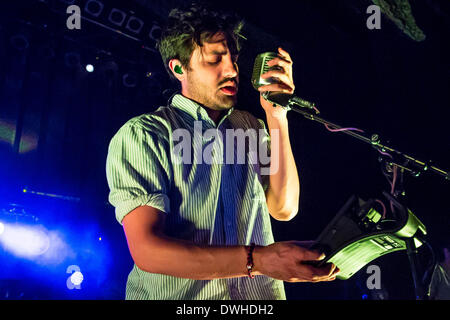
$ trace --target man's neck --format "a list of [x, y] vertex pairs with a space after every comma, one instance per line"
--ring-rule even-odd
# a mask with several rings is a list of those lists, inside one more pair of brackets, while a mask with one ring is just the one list
[[216, 125], [219, 123], [222, 118], [224, 114], [224, 111], [222, 110], [215, 110], [207, 107], [202, 104], [189, 96], [187, 93], [182, 90], [181, 93], [183, 96], [199, 104], [207, 113], [211, 120], [213, 120]]
[[214, 121], [216, 125], [219, 123], [223, 116], [224, 112], [219, 110], [214, 110], [207, 107], [202, 106], [206, 111], [209, 117]]

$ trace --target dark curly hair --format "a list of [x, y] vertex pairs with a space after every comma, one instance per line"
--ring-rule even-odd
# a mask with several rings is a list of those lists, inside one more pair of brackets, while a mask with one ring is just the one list
[[161, 36], [157, 44], [159, 50], [166, 69], [171, 79], [175, 79], [168, 66], [170, 59], [178, 59], [186, 70], [190, 70], [189, 64], [192, 53], [197, 46], [202, 46], [204, 42], [208, 40], [219, 31], [225, 34], [230, 51], [234, 54], [238, 54], [241, 48], [240, 39], [245, 39], [241, 34], [244, 23], [237, 15], [215, 8], [203, 2], [195, 2], [184, 8], [176, 8], [172, 10], [169, 15], [168, 20], [162, 31]]

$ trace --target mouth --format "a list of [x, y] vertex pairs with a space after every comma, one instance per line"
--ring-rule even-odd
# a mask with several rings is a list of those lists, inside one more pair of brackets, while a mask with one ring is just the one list
[[220, 88], [220, 91], [227, 95], [233, 96], [236, 95], [237, 91], [237, 87], [234, 85], [228, 85], [230, 86], [225, 86]]

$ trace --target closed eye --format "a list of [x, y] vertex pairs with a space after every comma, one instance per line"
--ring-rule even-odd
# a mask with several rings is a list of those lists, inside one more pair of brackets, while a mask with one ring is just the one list
[[[220, 63], [222, 59], [221, 58], [222, 55], [217, 55], [220, 57], [217, 60], [209, 62], [206, 62], [210, 65], [216, 65]], [[232, 58], [232, 62], [236, 64], [238, 60], [239, 56], [240, 55], [233, 55]]]
[[220, 63], [221, 60], [218, 60], [214, 62], [208, 62], [208, 64], [212, 65], [216, 65]]

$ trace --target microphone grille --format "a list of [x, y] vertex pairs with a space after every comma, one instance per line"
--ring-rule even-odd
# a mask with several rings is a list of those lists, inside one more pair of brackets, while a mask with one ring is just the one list
[[274, 58], [278, 57], [278, 54], [274, 52], [266, 52], [260, 54], [256, 57], [253, 69], [251, 81], [254, 88], [257, 89], [261, 86], [272, 83], [269, 79], [261, 79], [261, 75], [271, 69], [266, 63]]

